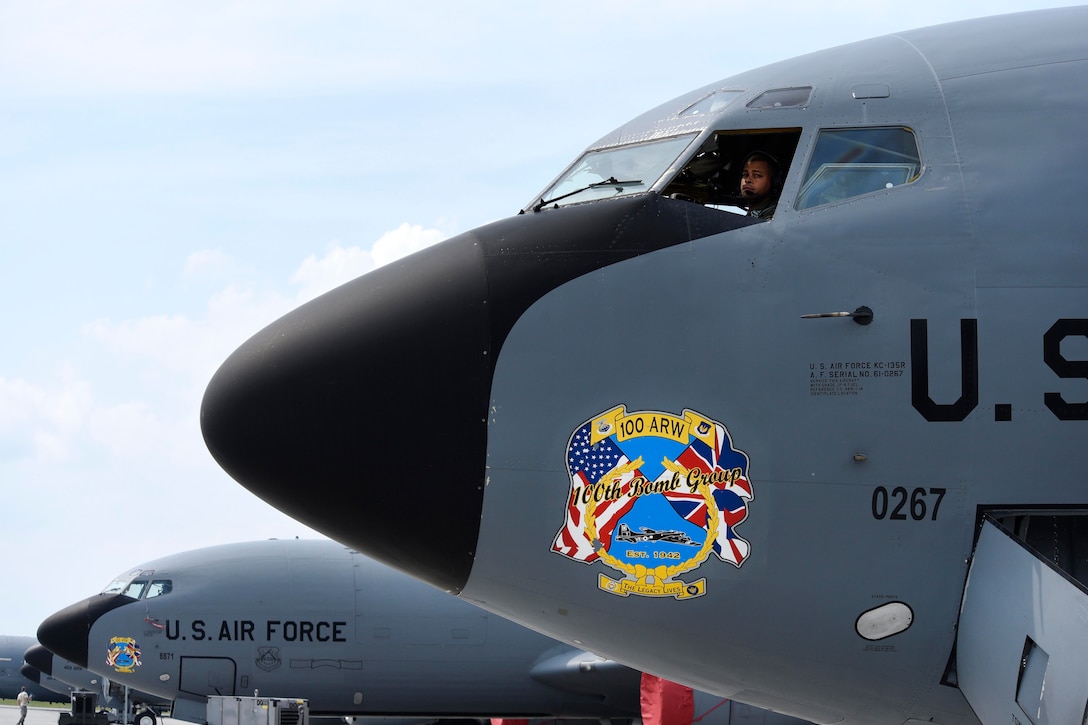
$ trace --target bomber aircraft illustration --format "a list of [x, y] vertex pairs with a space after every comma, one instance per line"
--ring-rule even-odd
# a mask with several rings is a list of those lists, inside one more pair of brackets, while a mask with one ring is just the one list
[[[642, 673], [546, 637], [454, 598], [329, 540], [268, 540], [210, 547], [164, 557], [124, 572], [102, 592], [48, 617], [38, 629], [39, 641], [56, 655], [127, 686], [172, 701], [171, 717], [203, 723], [208, 695], [253, 695], [307, 699], [311, 716], [360, 718], [373, 725], [391, 718], [404, 725], [436, 719], [497, 717], [630, 720], [641, 715]], [[700, 707], [706, 724], [805, 725], [797, 719], [690, 691], [691, 708]], [[145, 708], [135, 718], [136, 725], [154, 725], [154, 711]]]
[[627, 524], [619, 524], [614, 540], [635, 543], [640, 543], [661, 541], [678, 544], [691, 545], [698, 545], [685, 534], [679, 531], [659, 531], [643, 526], [638, 533], [633, 532]]
[[[202, 404], [202, 429], [211, 454], [232, 477], [271, 504], [339, 541], [541, 632], [688, 686], [823, 723], [1081, 723], [1088, 712], [1085, 513], [1088, 509], [1088, 264], [1084, 204], [1088, 186], [1088, 6], [942, 24], [841, 46], [732, 76], [660, 105], [594, 143], [517, 215], [468, 232], [356, 279], [297, 309], [244, 342], [212, 377]], [[628, 542], [615, 535], [620, 525], [682, 532], [699, 546]], [[745, 175], [762, 158], [760, 188]]]

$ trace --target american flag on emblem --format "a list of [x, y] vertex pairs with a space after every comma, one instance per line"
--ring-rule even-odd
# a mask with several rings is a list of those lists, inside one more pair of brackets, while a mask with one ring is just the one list
[[[587, 485], [591, 487], [601, 481], [602, 477], [617, 467], [629, 463], [629, 459], [615, 444], [611, 438], [606, 438], [591, 446], [591, 421], [587, 423], [572, 436], [567, 452], [571, 488], [564, 525], [557, 534], [551, 550], [576, 560], [588, 563], [600, 558], [584, 530], [586, 505], [581, 494]], [[623, 495], [619, 497], [600, 501], [595, 506], [594, 513], [598, 538], [606, 549], [610, 546], [612, 534], [620, 518], [628, 512], [636, 500], [626, 495], [632, 479], [639, 475], [638, 470], [632, 470], [614, 478]]]
[[[739, 566], [748, 556], [750, 549], [749, 543], [735, 534], [734, 527], [747, 517], [746, 500], [753, 497], [750, 481], [743, 475], [728, 484], [714, 484], [712, 497], [718, 510], [718, 532], [712, 549], [720, 559]], [[739, 468], [746, 475], [748, 461], [745, 455], [732, 449], [728, 434], [723, 426], [715, 424], [712, 444], [695, 438], [675, 460], [686, 469], [698, 469], [706, 473]], [[662, 494], [677, 513], [686, 520], [708, 530], [708, 509], [703, 494], [699, 491], [678, 490]]]

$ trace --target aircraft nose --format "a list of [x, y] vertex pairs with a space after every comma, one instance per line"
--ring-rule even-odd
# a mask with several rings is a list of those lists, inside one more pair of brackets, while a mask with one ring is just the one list
[[74, 663], [84, 668], [88, 667], [89, 636], [94, 623], [107, 612], [134, 601], [122, 595], [110, 595], [102, 594], [78, 602], [47, 617], [38, 628], [37, 637], [40, 644], [55, 655]]
[[24, 659], [26, 663], [38, 671], [47, 675], [52, 676], [52, 666], [53, 654], [45, 647], [39, 644], [37, 644], [25, 650]]
[[[201, 427], [210, 452], [231, 477], [274, 506], [335, 539], [369, 553], [445, 589], [460, 590], [471, 567], [481, 503], [490, 366], [487, 287], [479, 242], [464, 234], [400, 262], [384, 266], [305, 305], [255, 335], [229, 357], [211, 379], [202, 404]], [[438, 484], [442, 493], [424, 494], [424, 488]]]
[[751, 222], [685, 202], [648, 195], [513, 217], [466, 233], [372, 272], [298, 308], [249, 339], [225, 361], [207, 386], [201, 410], [202, 432], [212, 456], [235, 480], [280, 510], [339, 541], [446, 590], [459, 593], [471, 572], [482, 510], [493, 364], [507, 335], [523, 312], [543, 295], [575, 277], [634, 256]]

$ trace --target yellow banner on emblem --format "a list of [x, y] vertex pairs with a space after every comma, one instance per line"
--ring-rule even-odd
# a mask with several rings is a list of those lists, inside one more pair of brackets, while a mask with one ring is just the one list
[[622, 405], [614, 408], [593, 419], [591, 426], [591, 446], [614, 434], [619, 442], [632, 438], [647, 436], [663, 437], [685, 444], [690, 442], [692, 438], [698, 438], [714, 448], [716, 442], [716, 424], [709, 419], [691, 410], [685, 410], [682, 417], [658, 411], [641, 411], [630, 415], [626, 414], [626, 406]]
[[700, 439], [709, 446], [716, 448], [719, 443], [716, 439], [716, 434], [717, 424], [709, 419], [691, 410], [684, 410], [684, 417], [689, 427], [691, 436]]
[[622, 405], [610, 410], [593, 419], [591, 426], [591, 437], [590, 444], [594, 445], [617, 432], [617, 421], [623, 418], [626, 411], [626, 406]]
[[620, 596], [628, 596], [632, 594], [643, 596], [655, 596], [660, 597], [671, 596], [679, 600], [697, 597], [705, 594], [705, 579], [701, 579], [688, 583], [680, 581], [648, 582], [644, 580], [624, 579], [614, 580], [599, 573], [598, 585], [601, 590]]

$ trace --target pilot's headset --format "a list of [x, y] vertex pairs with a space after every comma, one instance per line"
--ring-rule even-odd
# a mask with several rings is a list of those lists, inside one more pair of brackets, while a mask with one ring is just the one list
[[781, 164], [774, 156], [765, 151], [757, 149], [750, 152], [745, 158], [740, 167], [742, 171], [747, 163], [754, 158], [768, 163], [771, 168], [772, 177], [771, 182], [771, 187], [776, 196], [780, 194], [784, 185], [785, 177]]

